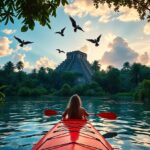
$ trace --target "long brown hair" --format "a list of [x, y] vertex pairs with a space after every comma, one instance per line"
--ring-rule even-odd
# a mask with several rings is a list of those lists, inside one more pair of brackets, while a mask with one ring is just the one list
[[72, 96], [69, 101], [68, 104], [67, 109], [68, 107], [68, 112], [69, 118], [78, 118], [80, 111], [79, 111], [82, 106], [82, 103], [80, 97], [76, 94]]

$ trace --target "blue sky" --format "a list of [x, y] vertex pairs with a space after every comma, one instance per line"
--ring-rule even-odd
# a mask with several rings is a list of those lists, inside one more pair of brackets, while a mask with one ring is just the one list
[[[93, 62], [94, 60], [98, 60], [104, 70], [108, 65], [112, 65], [116, 67], [121, 67], [124, 62], [128, 61], [131, 63], [135, 62], [139, 62], [144, 64], [150, 66], [150, 24], [145, 20], [141, 21], [138, 16], [137, 12], [135, 10], [126, 8], [121, 8], [119, 13], [115, 13], [105, 5], [96, 10], [90, 0], [74, 0], [71, 4], [65, 7], [66, 8], [60, 7], [57, 11], [57, 18], [51, 18], [51, 30], [46, 27], [42, 27], [37, 23], [35, 27], [34, 31], [28, 31], [24, 33], [20, 31], [21, 26], [21, 22], [15, 19], [15, 24], [10, 23], [6, 26], [2, 24], [0, 26], [0, 65], [3, 66], [6, 62], [11, 61], [15, 63], [20, 60], [24, 62], [26, 71], [30, 71], [34, 68], [38, 68], [42, 66], [55, 68], [58, 65], [66, 58], [66, 54], [60, 54], [55, 50], [58, 48], [68, 52], [76, 50], [80, 50], [87, 53], [89, 62]], [[76, 33], [74, 33], [68, 16], [72, 16], [77, 22], [81, 26], [82, 26], [85, 32], [79, 31]], [[14, 35], [22, 39], [31, 41], [35, 42], [33, 44], [26, 46], [22, 49], [22, 48], [18, 46], [18, 42], [14, 39]], [[97, 38], [101, 33], [102, 35], [99, 47], [95, 47], [95, 45], [85, 40], [87, 39], [92, 38]], [[66, 27], [64, 38], [59, 35], [55, 34], [55, 32], [60, 30], [64, 27]]]

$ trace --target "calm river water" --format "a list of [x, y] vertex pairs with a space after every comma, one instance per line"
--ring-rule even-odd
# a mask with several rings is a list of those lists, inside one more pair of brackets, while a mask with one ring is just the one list
[[[9, 100], [0, 106], [0, 150], [30, 150], [35, 143], [55, 124], [61, 119], [61, 116], [45, 117], [43, 114], [43, 110], [46, 108], [53, 109], [58, 111], [63, 112], [66, 106], [68, 99], [60, 98], [47, 98], [43, 99], [41, 98], [37, 99], [37, 98], [28, 99], [10, 98]], [[90, 116], [89, 119], [96, 128], [102, 135], [106, 133], [114, 132], [118, 135], [112, 138], [107, 138], [107, 140], [115, 149], [124, 150], [150, 150], [150, 104], [136, 103], [128, 100], [126, 101], [122, 101], [116, 102], [112, 100], [103, 100], [99, 98], [94, 98], [82, 97], [83, 105], [87, 110], [89, 112], [100, 113], [98, 112], [106, 111], [110, 112], [111, 111], [115, 112], [118, 116], [117, 120], [113, 121], [107, 120], [102, 119], [95, 116]]]

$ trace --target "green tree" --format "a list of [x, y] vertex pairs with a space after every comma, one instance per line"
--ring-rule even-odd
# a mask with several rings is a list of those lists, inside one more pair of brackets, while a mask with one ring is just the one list
[[38, 77], [41, 82], [42, 84], [42, 82], [45, 83], [46, 81], [46, 68], [42, 67], [41, 67], [38, 72]]
[[134, 86], [137, 86], [140, 80], [141, 72], [141, 64], [139, 63], [134, 63], [131, 67], [131, 81], [133, 82]]
[[150, 101], [150, 80], [143, 80], [138, 86], [135, 92], [134, 98], [136, 99], [134, 100], [148, 101]]
[[72, 95], [72, 90], [70, 85], [68, 84], [64, 84], [60, 90], [59, 93], [59, 95], [64, 96], [68, 96]]
[[21, 31], [23, 32], [28, 30], [29, 29], [33, 30], [35, 25], [35, 22], [38, 22], [40, 25], [45, 26], [45, 25], [49, 27], [50, 29], [50, 16], [56, 16], [56, 11], [58, 7], [62, 4], [63, 6], [68, 3], [67, 0], [28, 0], [1, 0], [0, 3], [0, 22], [4, 22], [6, 26], [7, 23], [8, 25], [8, 22], [14, 23], [14, 19], [16, 18], [22, 21], [23, 27], [22, 25]]
[[123, 64], [123, 68], [121, 69], [125, 70], [129, 70], [130, 68], [130, 63], [129, 62], [126, 62]]
[[62, 81], [64, 85], [66, 83], [72, 86], [74, 86], [77, 80], [80, 75], [79, 73], [73, 72], [63, 72], [61, 73], [62, 77]]
[[29, 75], [31, 78], [37, 78], [37, 70], [35, 69], [33, 69]]
[[109, 67], [106, 78], [106, 83], [105, 87], [106, 85], [105, 90], [108, 91], [110, 93], [115, 93], [119, 92], [120, 86], [120, 71], [118, 69], [111, 66], [112, 67]]
[[95, 60], [92, 64], [92, 68], [95, 72], [99, 71], [101, 66], [97, 60]]
[[114, 11], [119, 11], [120, 7], [124, 6], [125, 8], [125, 6], [129, 8], [133, 8], [136, 9], [141, 19], [145, 19], [143, 18], [147, 17], [147, 20], [150, 21], [150, 1], [148, 0], [93, 0], [94, 4], [96, 7], [97, 9], [100, 3], [101, 4], [106, 4], [104, 3], [108, 4], [109, 7], [114, 7]]
[[23, 70], [24, 66], [24, 63], [21, 61], [20, 61], [16, 64], [16, 67], [19, 71]]
[[7, 75], [8, 74], [14, 72], [15, 67], [13, 63], [10, 61], [6, 63], [3, 68]]

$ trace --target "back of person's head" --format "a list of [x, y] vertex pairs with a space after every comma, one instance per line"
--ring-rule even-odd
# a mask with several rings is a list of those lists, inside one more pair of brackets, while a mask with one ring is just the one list
[[80, 108], [82, 105], [81, 99], [80, 99], [79, 95], [75, 94], [70, 98], [68, 105], [68, 108]]

